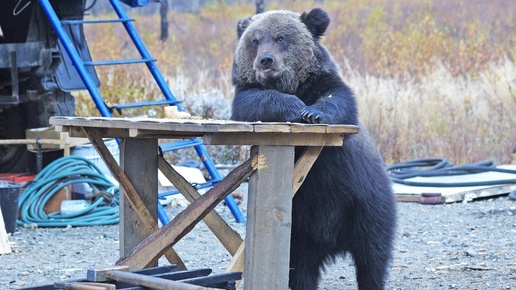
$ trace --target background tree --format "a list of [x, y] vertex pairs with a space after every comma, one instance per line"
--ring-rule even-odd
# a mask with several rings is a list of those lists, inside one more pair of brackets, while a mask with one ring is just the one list
[[264, 0], [256, 0], [256, 14], [263, 13], [264, 11]]
[[160, 9], [161, 27], [160, 40], [164, 42], [165, 41], [167, 40], [168, 36], [168, 16], [167, 18], [168, 10], [168, 0], [162, 0]]

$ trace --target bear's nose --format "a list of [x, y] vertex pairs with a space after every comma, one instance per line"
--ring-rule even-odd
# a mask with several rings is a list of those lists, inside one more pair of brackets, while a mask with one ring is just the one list
[[274, 59], [272, 55], [268, 54], [264, 54], [260, 56], [259, 61], [260, 65], [264, 68], [266, 69], [270, 68], [273, 63], [274, 63]]

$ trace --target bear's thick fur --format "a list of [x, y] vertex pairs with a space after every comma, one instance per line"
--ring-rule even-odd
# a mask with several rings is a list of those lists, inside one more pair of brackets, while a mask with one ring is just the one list
[[[314, 9], [307, 13], [300, 14], [288, 11], [271, 11], [240, 20], [237, 26], [238, 42], [233, 66], [232, 79], [235, 90], [231, 119], [241, 121], [280, 121], [333, 124], [353, 124], [361, 126], [357, 135], [347, 135], [342, 147], [325, 147], [293, 200], [292, 227], [289, 286], [295, 290], [316, 288], [325, 264], [350, 253], [355, 264], [359, 289], [384, 289], [391, 259], [396, 222], [396, 205], [390, 182], [376, 148], [365, 129], [359, 124], [356, 102], [352, 92], [340, 76], [338, 67], [328, 52], [319, 42], [330, 22], [329, 16], [322, 9]], [[296, 148], [297, 157], [303, 148]]]

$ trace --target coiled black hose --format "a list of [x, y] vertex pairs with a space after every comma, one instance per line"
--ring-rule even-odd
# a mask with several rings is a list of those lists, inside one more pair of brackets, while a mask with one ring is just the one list
[[411, 181], [406, 179], [417, 177], [427, 177], [450, 176], [472, 174], [492, 171], [505, 173], [516, 174], [516, 170], [497, 168], [493, 161], [487, 160], [481, 162], [458, 166], [456, 166], [444, 159], [422, 159], [411, 161], [398, 163], [391, 165], [385, 167], [391, 180], [395, 183], [413, 186], [446, 187], [488, 186], [495, 185], [516, 183], [516, 178], [512, 179], [481, 181], [457, 182], [452, 183], [448, 182]]

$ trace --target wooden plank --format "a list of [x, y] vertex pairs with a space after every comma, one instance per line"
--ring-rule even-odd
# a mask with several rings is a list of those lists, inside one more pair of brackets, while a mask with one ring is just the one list
[[262, 123], [258, 124], [254, 124], [254, 132], [258, 133], [269, 132], [278, 132], [287, 133], [291, 132], [290, 127], [291, 126], [287, 124], [283, 124], [273, 123], [272, 124], [266, 123]]
[[348, 125], [328, 125], [326, 128], [326, 133], [333, 133], [352, 134], [356, 134], [360, 131], [359, 130], [358, 126]]
[[260, 163], [258, 155], [252, 155], [250, 159], [243, 163], [228, 174], [225, 178], [188, 206], [185, 210], [180, 213], [166, 225], [159, 230], [148, 237], [143, 241], [126, 257], [119, 260], [116, 265], [126, 265], [132, 268], [141, 268], [147, 266], [162, 255], [164, 250], [172, 246], [184, 236], [218, 204], [228, 195], [233, 191], [257, 169]]
[[306, 147], [302, 154], [296, 162], [294, 169], [293, 182], [293, 191], [292, 195], [294, 196], [297, 191], [300, 187], [304, 181], [308, 173], [324, 147], [322, 146], [315, 146], [313, 147]]
[[[506, 185], [483, 187], [483, 188], [468, 190], [463, 190], [459, 192], [450, 191], [440, 192], [440, 189], [436, 188], [427, 192], [431, 193], [440, 194], [441, 203], [468, 202], [473, 201], [477, 199], [505, 195], [514, 190], [516, 190], [516, 184], [506, 184]], [[424, 197], [422, 193], [394, 193], [397, 201], [403, 202], [407, 202], [430, 203]]]
[[[135, 188], [125, 173], [116, 161], [104, 143], [100, 131], [96, 129], [84, 128], [85, 134], [88, 138], [90, 142], [95, 148], [105, 163], [111, 174], [120, 184], [121, 191], [124, 197], [124, 201], [127, 200], [135, 210], [135, 212], [145, 226], [141, 230], [140, 234], [143, 235], [139, 238], [144, 238], [149, 235], [158, 230], [158, 226], [154, 217], [149, 211], [143, 202]], [[171, 247], [164, 253], [170, 263], [177, 264], [179, 269], [186, 269], [184, 263], [173, 249]], [[124, 217], [120, 216], [120, 220], [122, 221]], [[121, 252], [124, 247], [120, 246]]]
[[254, 130], [254, 126], [250, 124], [239, 122], [237, 123], [229, 123], [219, 127], [218, 132], [253, 132]]
[[249, 186], [246, 236], [245, 257], [244, 289], [288, 289], [291, 218], [291, 212], [293, 183], [294, 147], [288, 146], [253, 146], [251, 150], [252, 154], [258, 154], [264, 161], [255, 174], [250, 177]]
[[155, 119], [155, 121], [151, 121], [139, 118], [92, 118], [64, 117], [52, 117], [50, 123], [53, 125], [62, 126], [85, 127], [90, 127], [110, 129], [127, 129], [150, 130], [169, 132], [172, 134], [179, 132], [186, 133], [192, 133], [217, 132], [221, 127], [228, 126], [224, 123], [202, 122], [184, 122], [176, 120], [160, 119]]
[[292, 133], [306, 133], [310, 132], [315, 133], [326, 133], [327, 125], [313, 124], [312, 124], [293, 123], [290, 129]]
[[343, 142], [343, 138], [341, 134], [300, 133], [298, 134], [288, 133], [251, 133], [239, 132], [237, 133], [206, 133], [203, 138], [204, 144], [209, 145], [269, 145], [292, 146], [342, 146]]
[[5, 222], [4, 221], [2, 211], [0, 206], [0, 254], [7, 254], [11, 253], [11, 248], [9, 243], [8, 236], [5, 226]]
[[39, 142], [41, 144], [64, 145], [68, 143], [70, 143], [64, 140], [50, 139], [2, 139], [4, 140], [0, 140], [0, 145], [20, 145], [31, 144], [35, 144]]
[[[237, 250], [238, 251], [234, 254], [232, 259], [226, 268], [225, 272], [229, 273], [230, 272], [240, 272], [244, 273], [245, 253], [245, 241], [241, 243], [241, 244]], [[238, 280], [237, 282], [236, 280], [236, 287], [237, 289], [239, 285], [242, 280]]]
[[[158, 277], [149, 276], [142, 274], [116, 270], [117, 271], [108, 271], [105, 275], [108, 281], [115, 281], [124, 282], [136, 285], [144, 286], [144, 288], [154, 289], [161, 290], [208, 290], [208, 288], [191, 284], [185, 283], [178, 281], [170, 280]], [[99, 287], [87, 288], [78, 288], [76, 289], [103, 289]]]
[[202, 136], [204, 133], [194, 132], [168, 132], [160, 130], [156, 130], [142, 129], [130, 128], [128, 132], [129, 132], [128, 137], [135, 138], [155, 138], [159, 139], [166, 138], [171, 138], [171, 136], [178, 139], [188, 139]]
[[[497, 185], [472, 186], [460, 187], [454, 186], [442, 187], [436, 186], [432, 188], [431, 183], [448, 183], [451, 185], [455, 183], [476, 182], [488, 181], [490, 182], [508, 180], [516, 180], [516, 174], [504, 172], [487, 171], [485, 172], [461, 175], [426, 177], [415, 177], [406, 180], [410, 182], [420, 182], [429, 183], [428, 186], [413, 186], [395, 183], [393, 185], [393, 190], [398, 201], [415, 202], [425, 202], [426, 199], [422, 198], [423, 193], [435, 193], [440, 194], [442, 202], [446, 203], [461, 202], [468, 202], [479, 198], [492, 197], [500, 195], [507, 194], [513, 190], [516, 190], [516, 183], [501, 183]], [[516, 165], [502, 165], [497, 168], [516, 170]]]
[[[490, 187], [488, 188], [472, 190], [468, 192], [464, 192], [462, 196], [464, 198], [460, 201], [464, 201], [468, 202], [476, 199], [488, 197], [492, 197], [504, 194], [508, 194], [512, 191], [516, 190], [516, 184], [511, 184], [507, 185], [503, 185]], [[445, 196], [445, 202], [455, 202], [451, 198], [451, 196]]]
[[395, 197], [397, 201], [404, 202], [419, 202], [421, 197], [421, 195], [417, 194], [395, 194]]
[[[241, 245], [243, 241], [239, 234], [230, 227], [215, 211], [210, 211], [203, 220], [209, 228], [233, 257], [237, 251], [239, 246]], [[167, 162], [161, 155], [158, 159], [158, 166], [161, 171], [190, 203], [201, 197], [201, 196], [192, 185]]]

